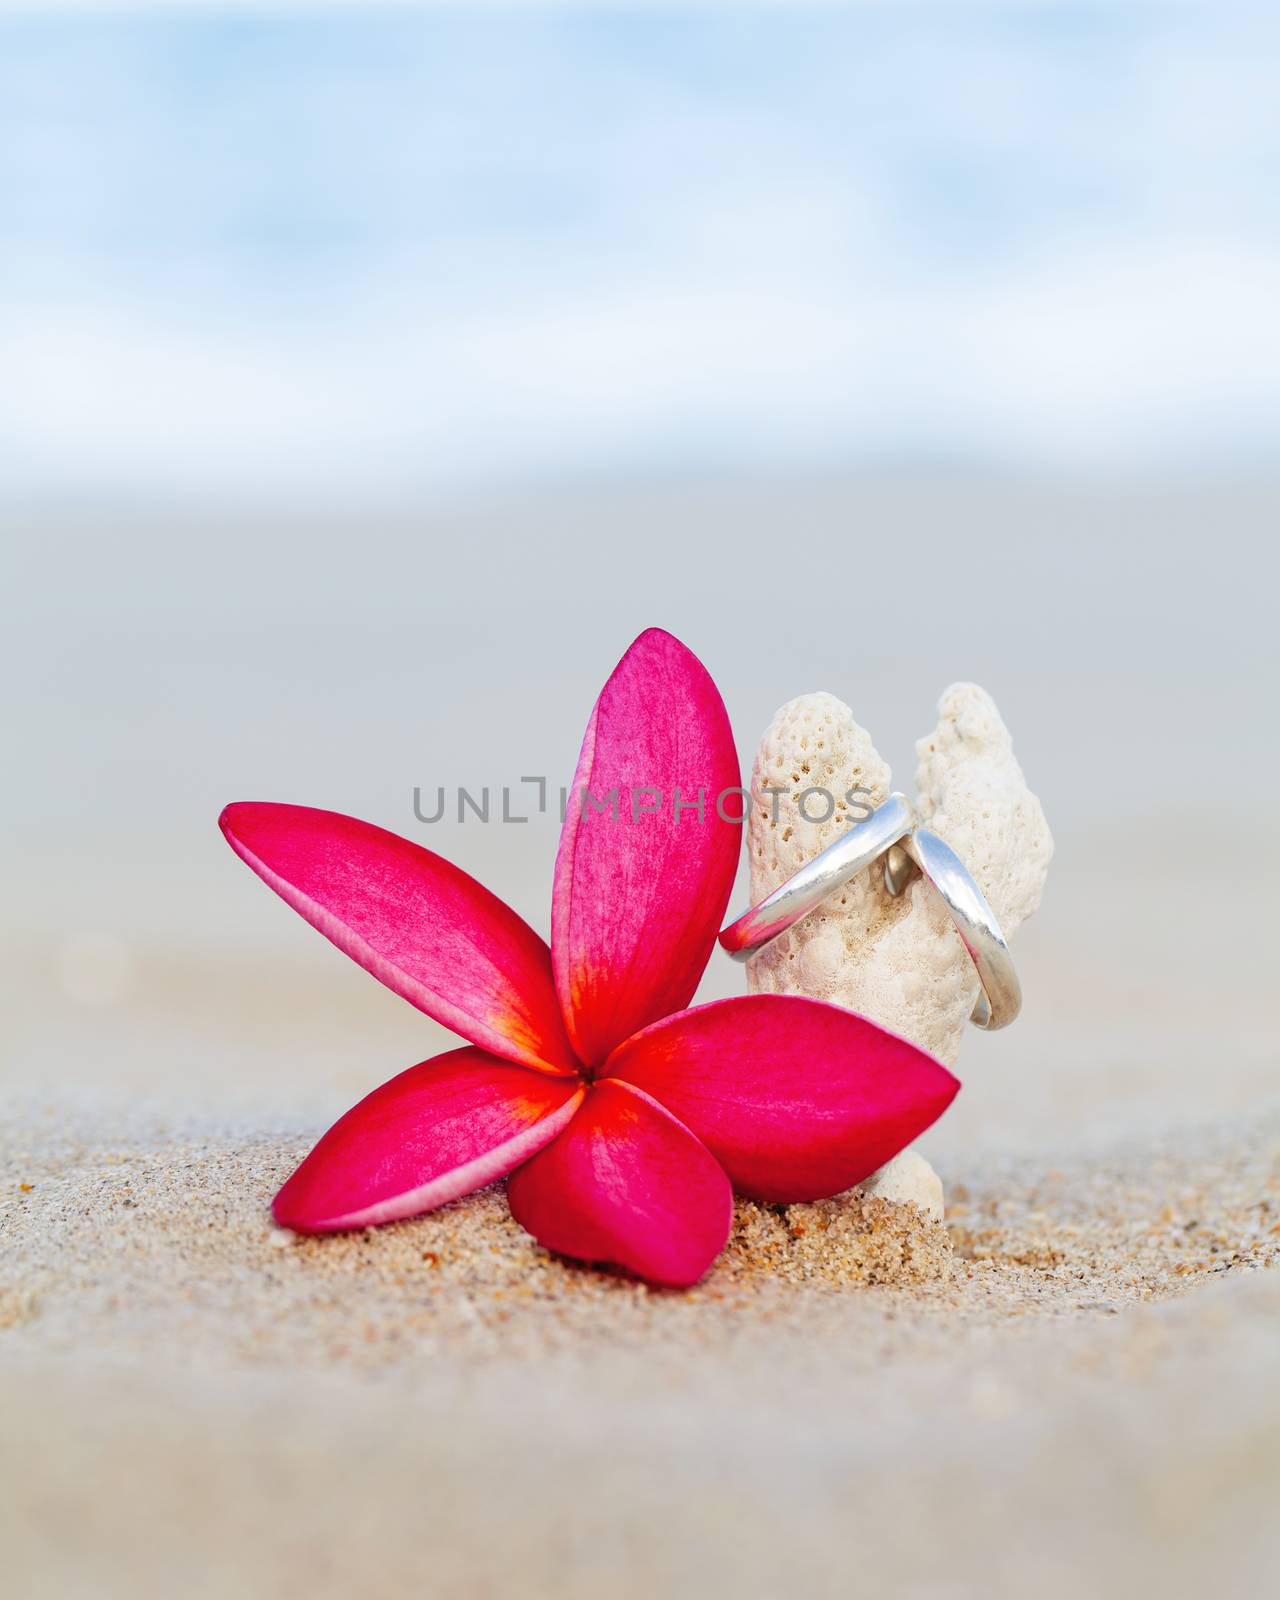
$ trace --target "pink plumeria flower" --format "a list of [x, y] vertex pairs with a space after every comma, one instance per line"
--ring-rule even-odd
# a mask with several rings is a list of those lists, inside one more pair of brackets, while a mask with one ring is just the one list
[[[687, 1008], [712, 950], [735, 875], [741, 836], [740, 806], [715, 803], [740, 783], [727, 711], [705, 667], [675, 638], [655, 628], [634, 642], [604, 687], [587, 726], [556, 861], [549, 947], [517, 914], [465, 873], [434, 853], [379, 828], [332, 812], [283, 804], [235, 803], [219, 819], [230, 846], [284, 900], [381, 982], [471, 1043], [413, 1066], [371, 1093], [322, 1137], [274, 1199], [275, 1220], [301, 1233], [356, 1229], [422, 1214], [506, 1176], [511, 1213], [546, 1248], [587, 1262], [616, 1264], [660, 1285], [690, 1286], [704, 1274], [729, 1238], [733, 1190], [766, 1202], [806, 1201], [846, 1191], [918, 1136], [946, 1109], [960, 1085], [934, 1058], [861, 1016], [804, 997], [756, 995]], [[622, 803], [617, 817], [579, 804], [583, 789], [600, 798], [616, 787]], [[665, 797], [660, 810], [627, 804], [643, 787]], [[705, 801], [702, 814], [672, 805], [674, 794]]]

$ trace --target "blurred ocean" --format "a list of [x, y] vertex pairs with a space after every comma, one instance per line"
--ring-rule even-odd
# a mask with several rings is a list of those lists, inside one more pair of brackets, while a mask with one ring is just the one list
[[1273, 460], [1280, 414], [1280, 220], [1274, 178], [1280, 147], [1274, 88], [1280, 17], [1266, 4], [856, 4], [840, 7], [391, 7], [164, 3], [138, 7], [0, 3], [0, 470], [9, 493], [347, 504], [357, 511], [431, 491], [627, 472], [950, 464], [1076, 472], [1256, 467]]

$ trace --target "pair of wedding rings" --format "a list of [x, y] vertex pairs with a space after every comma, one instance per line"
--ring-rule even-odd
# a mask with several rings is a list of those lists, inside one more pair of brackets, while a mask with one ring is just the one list
[[1021, 989], [1006, 942], [988, 902], [962, 861], [939, 836], [917, 824], [911, 804], [896, 791], [875, 811], [815, 857], [768, 896], [723, 929], [718, 942], [733, 958], [744, 961], [797, 923], [864, 870], [883, 858], [886, 886], [891, 894], [899, 896], [918, 872], [942, 898], [977, 973], [981, 987], [970, 1021], [989, 1031], [1005, 1027], [1017, 1017], [1021, 1004]]

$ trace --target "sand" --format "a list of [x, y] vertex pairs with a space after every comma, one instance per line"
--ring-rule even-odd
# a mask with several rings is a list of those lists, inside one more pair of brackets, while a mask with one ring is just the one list
[[1280, 1112], [1182, 1137], [1179, 1149], [1131, 1142], [1061, 1168], [1027, 1156], [950, 1183], [947, 1225], [860, 1195], [784, 1209], [740, 1202], [729, 1249], [697, 1290], [674, 1294], [549, 1257], [510, 1220], [500, 1186], [409, 1224], [329, 1239], [300, 1239], [272, 1227], [264, 1204], [310, 1136], [231, 1128], [110, 1138], [62, 1119], [18, 1118], [2, 1138], [0, 1386], [4, 1414], [2, 1548], [21, 1595], [468, 1595], [847, 1594], [878, 1586], [909, 1595], [1121, 1593], [1139, 1582], [1175, 1594], [1262, 1588], [1280, 1553], [1273, 1508], [1280, 1490], [1280, 1275], [1268, 1271], [1280, 1258]]
[[931, 1600], [1269, 1594], [1280, 1566], [1280, 1116], [1270, 855], [1230, 891], [1231, 939], [1189, 939], [1186, 908], [1224, 903], [1218, 868], [1179, 878], [1175, 842], [1145, 832], [1150, 858], [1124, 854], [1125, 888], [1100, 940], [1097, 915], [1118, 863], [1082, 850], [1018, 942], [1027, 1006], [1015, 1029], [965, 1040], [962, 1094], [922, 1145], [947, 1185], [947, 1228], [854, 1199], [783, 1211], [743, 1206], [731, 1248], [697, 1291], [673, 1295], [555, 1261], [525, 1238], [493, 1191], [416, 1222], [345, 1238], [297, 1242], [271, 1229], [265, 1205], [279, 1181], [325, 1125], [390, 1073], [456, 1042], [304, 932], [280, 907], [282, 951], [135, 943], [129, 994], [93, 1005], [58, 990], [59, 945], [12, 937], [2, 951], [11, 988], [0, 1087], [0, 1590], [40, 1600], [293, 1600], [297, 1597], [600, 1600], [875, 1595]]

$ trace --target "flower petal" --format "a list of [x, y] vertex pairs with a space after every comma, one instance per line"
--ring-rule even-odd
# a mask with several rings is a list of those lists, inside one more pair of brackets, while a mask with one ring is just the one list
[[678, 1287], [689, 1286], [702, 1276], [725, 1245], [732, 1222], [732, 1189], [722, 1169], [692, 1134], [647, 1095], [614, 1080], [594, 1084], [565, 1133], [509, 1178], [508, 1195], [513, 1215], [544, 1247], [586, 1262], [613, 1262], [653, 1282]]
[[937, 1120], [959, 1090], [959, 1081], [930, 1055], [866, 1018], [832, 1005], [796, 996], [756, 995], [711, 1003], [663, 1020], [624, 1043], [608, 1060], [605, 1081], [624, 1080], [663, 1104], [708, 1146], [740, 1192], [763, 1201], [792, 1202], [821, 1198], [845, 1191], [877, 1169]]
[[225, 808], [219, 823], [234, 851], [277, 893], [344, 952], [395, 992], [460, 1035], [504, 1058], [555, 1071], [577, 1071], [554, 993], [548, 947], [511, 909], [463, 871], [432, 852], [371, 824], [325, 810], [274, 803], [237, 803]]
[[580, 1080], [568, 1080], [506, 1063], [474, 1047], [464, 1047], [411, 1067], [372, 1092], [329, 1129], [278, 1193], [272, 1208], [277, 1223], [305, 1233], [364, 1227], [419, 1215], [502, 1177], [551, 1141], [568, 1123], [585, 1095]]
[[[604, 687], [587, 726], [556, 861], [551, 938], [556, 984], [571, 1040], [583, 1061], [593, 1065], [638, 1028], [688, 1004], [709, 957], [731, 890], [740, 848], [739, 771], [730, 726], [720, 694], [700, 661], [671, 635], [653, 628], [635, 640]], [[602, 802], [616, 794], [617, 814], [592, 809], [583, 792]], [[703, 794], [702, 820], [693, 808], [675, 812], [676, 794], [692, 804]]]

